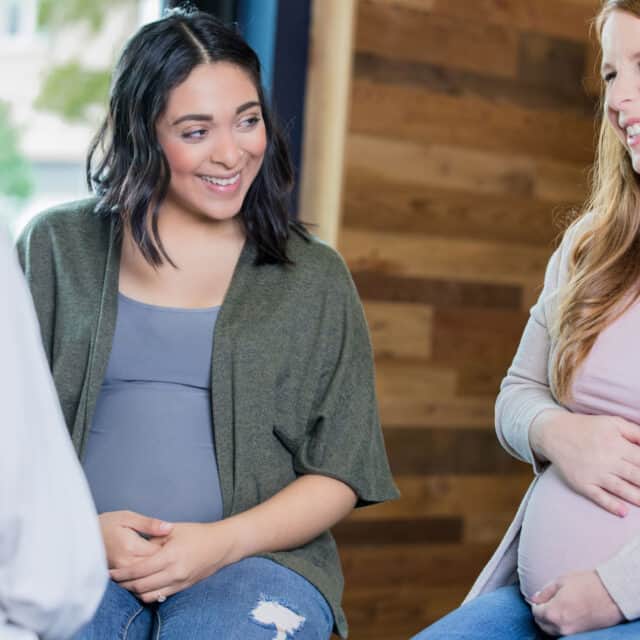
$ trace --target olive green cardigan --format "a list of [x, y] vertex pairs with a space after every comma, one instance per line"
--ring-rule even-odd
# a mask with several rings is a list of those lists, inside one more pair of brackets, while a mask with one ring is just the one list
[[[395, 498], [398, 494], [391, 478], [377, 412], [370, 341], [361, 305], [347, 268], [336, 252], [321, 242], [292, 233], [287, 248], [294, 265], [255, 265], [255, 249], [246, 242], [216, 323], [212, 367], [212, 404], [215, 443], [225, 517], [241, 512], [267, 500], [302, 474], [321, 474], [342, 480], [357, 493], [359, 506]], [[46, 351], [66, 420], [78, 456], [82, 454], [111, 350], [116, 321], [120, 242], [111, 222], [94, 214], [95, 198], [50, 209], [31, 221], [18, 241], [18, 253], [34, 299]], [[343, 579], [335, 542], [328, 531], [302, 547], [265, 555], [304, 576], [322, 592], [333, 610], [337, 632], [346, 638], [347, 626], [341, 606]]]

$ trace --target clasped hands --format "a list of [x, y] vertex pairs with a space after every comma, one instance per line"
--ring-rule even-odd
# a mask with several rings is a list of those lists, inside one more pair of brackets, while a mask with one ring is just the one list
[[168, 523], [128, 511], [114, 511], [99, 515], [111, 578], [121, 586], [135, 594], [143, 602], [150, 603], [183, 590], [210, 575], [228, 563], [231, 552], [233, 537], [216, 532], [224, 527], [223, 523]]

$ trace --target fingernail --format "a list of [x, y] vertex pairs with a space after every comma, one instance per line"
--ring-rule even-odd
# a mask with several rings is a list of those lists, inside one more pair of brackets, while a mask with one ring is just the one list
[[173, 526], [172, 523], [166, 522], [165, 523], [164, 521], [160, 523], [159, 528], [161, 531], [168, 532], [172, 527]]
[[625, 507], [620, 507], [618, 510], [618, 514], [620, 517], [624, 517], [627, 515], [628, 511]]

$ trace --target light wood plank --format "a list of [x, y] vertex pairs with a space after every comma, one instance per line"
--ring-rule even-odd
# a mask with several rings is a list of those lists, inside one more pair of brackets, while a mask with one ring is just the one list
[[548, 249], [520, 245], [449, 239], [445, 243], [440, 238], [394, 233], [384, 233], [347, 229], [342, 230], [339, 247], [351, 270], [375, 270], [383, 273], [412, 277], [444, 278], [457, 281], [517, 284], [536, 279], [541, 282], [550, 253]]
[[532, 197], [555, 204], [559, 202], [580, 202], [585, 198], [587, 173], [586, 168], [582, 166], [532, 158], [525, 155], [494, 153], [459, 147], [410, 143], [389, 138], [351, 133], [347, 140], [347, 166], [350, 170], [365, 171], [386, 181], [458, 190], [474, 193], [502, 195], [525, 198]]
[[377, 358], [429, 358], [432, 350], [432, 327], [433, 309], [426, 305], [401, 303], [365, 302], [364, 307], [372, 339], [375, 354]]
[[314, 229], [315, 234], [329, 244], [335, 246], [338, 233], [341, 201], [345, 142], [351, 77], [355, 11], [355, 0], [312, 2], [311, 40], [305, 97], [303, 155], [299, 202], [299, 218], [316, 225]]
[[496, 195], [396, 182], [350, 167], [346, 177], [343, 222], [344, 227], [382, 231], [417, 233], [440, 237], [444, 243], [449, 237], [509, 243], [541, 245], [549, 248], [565, 226], [563, 222], [578, 203], [562, 203], [555, 205], [545, 202], [519, 196]]

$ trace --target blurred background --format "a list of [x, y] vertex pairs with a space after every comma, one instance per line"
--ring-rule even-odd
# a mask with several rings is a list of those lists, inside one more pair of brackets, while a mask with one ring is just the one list
[[[539, 292], [545, 266], [563, 224], [584, 199], [593, 152], [594, 122], [599, 85], [595, 44], [588, 24], [600, 5], [599, 0], [230, 0], [193, 3], [237, 24], [263, 60], [266, 86], [293, 145], [300, 186], [291, 207], [345, 256], [365, 306], [375, 350], [380, 408], [392, 468], [403, 496], [397, 502], [361, 510], [335, 529], [346, 573], [345, 603], [353, 640], [402, 640], [458, 605], [503, 534], [531, 477], [531, 469], [502, 453], [493, 432], [493, 406], [499, 383], [514, 353], [530, 307]], [[161, 15], [162, 0], [0, 0], [0, 214], [16, 233], [30, 216], [47, 206], [85, 195], [83, 157], [104, 110], [111, 68], [125, 39], [140, 25]]]

